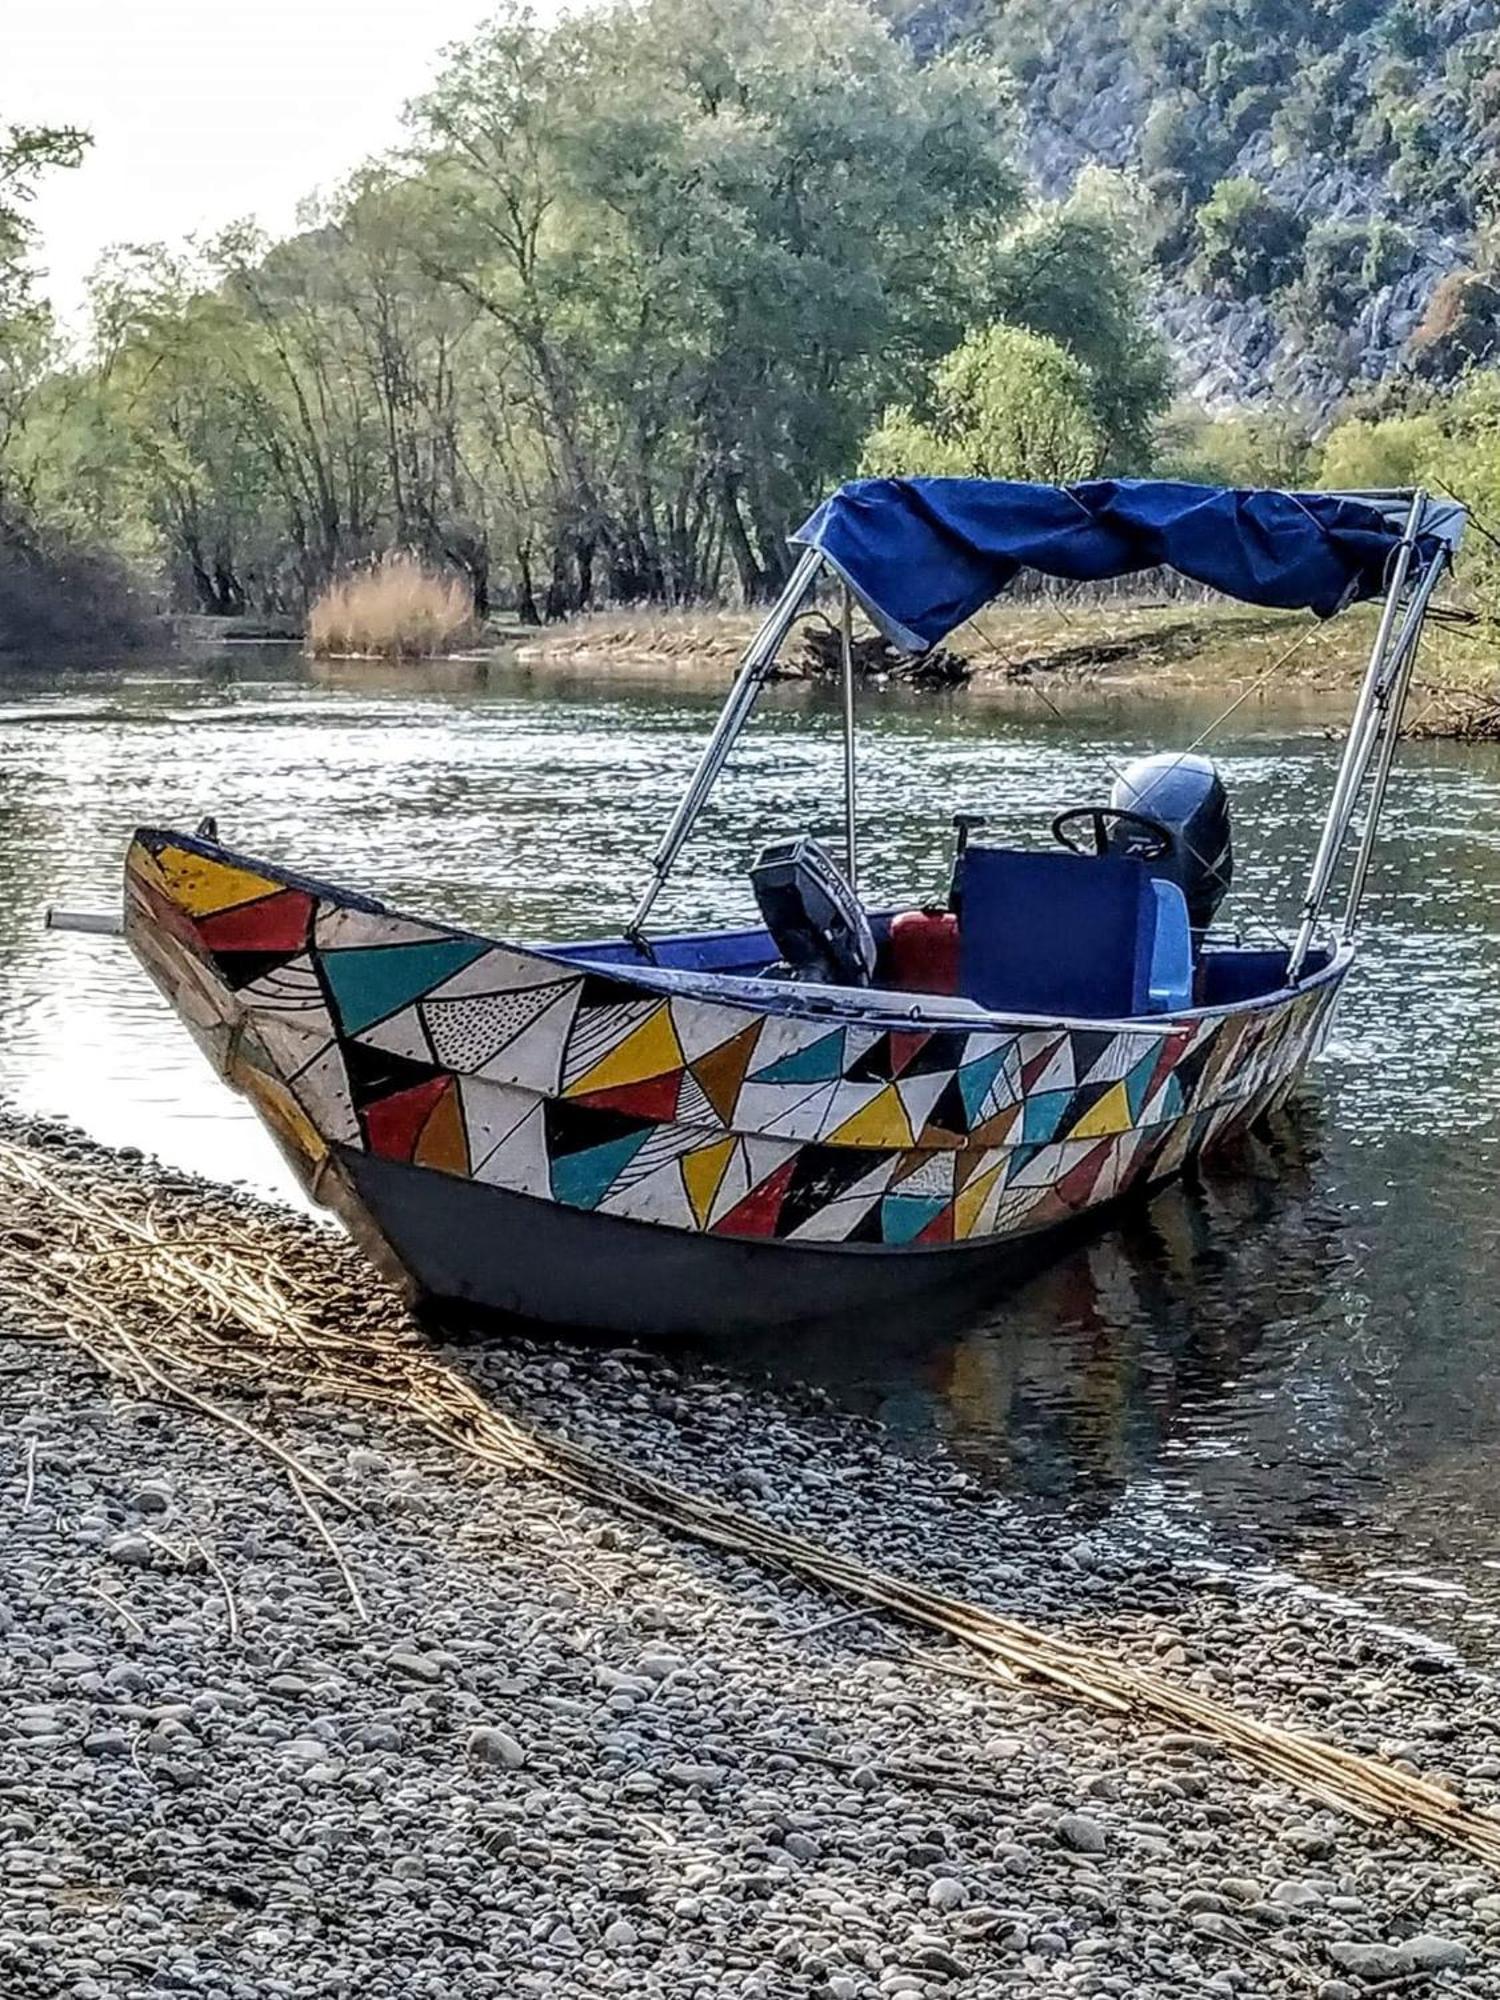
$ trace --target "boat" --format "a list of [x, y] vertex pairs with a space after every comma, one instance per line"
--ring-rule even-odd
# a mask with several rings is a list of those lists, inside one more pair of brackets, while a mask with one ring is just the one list
[[[130, 946], [223, 1077], [255, 1106], [303, 1183], [419, 1301], [631, 1336], [726, 1334], [903, 1311], [947, 1288], [995, 1288], [1004, 1259], [1156, 1188], [1281, 1105], [1323, 1044], [1355, 955], [1355, 928], [1426, 608], [1460, 540], [1463, 509], [1420, 492], [1288, 493], [1111, 479], [1062, 486], [915, 477], [854, 481], [832, 494], [797, 532], [790, 581], [752, 642], [627, 922], [594, 942], [541, 944], [486, 937], [223, 845], [216, 829], [139, 828], [126, 856], [123, 929]], [[1295, 922], [1276, 942], [1245, 944], [1218, 923], [1233, 869], [1229, 800], [1208, 757], [1157, 751], [1119, 773], [1107, 796], [1058, 811], [1051, 845], [987, 846], [977, 813], [958, 813], [951, 892], [943, 906], [866, 910], [859, 896], [854, 607], [907, 651], [937, 645], [1025, 570], [1083, 581], [1165, 568], [1250, 603], [1330, 616], [1364, 599], [1381, 601], [1378, 626]], [[777, 830], [751, 870], [761, 925], [668, 935], [648, 929], [652, 909], [800, 611], [819, 587], [841, 605], [844, 798], [841, 857], [803, 830]], [[1335, 878], [1348, 880], [1341, 919], [1326, 920]]]

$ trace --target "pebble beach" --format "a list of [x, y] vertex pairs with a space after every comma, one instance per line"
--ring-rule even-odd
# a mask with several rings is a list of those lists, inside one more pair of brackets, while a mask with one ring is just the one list
[[[1211, 1737], [1164, 1732], [978, 1673], [962, 1650], [735, 1555], [680, 1540], [538, 1477], [487, 1477], [401, 1415], [223, 1384], [210, 1413], [110, 1375], [84, 1348], [32, 1323], [25, 1286], [5, 1278], [0, 1293], [0, 1986], [6, 2000], [121, 2000], [173, 1991], [254, 2000], [500, 2000], [503, 1995], [880, 1999], [884, 1996], [1317, 1996], [1500, 1994], [1500, 1872], [1394, 1822], [1365, 1826], [1237, 1762]], [[1250, 1714], [1422, 1772], [1481, 1808], [1500, 1806], [1500, 1687], [1444, 1644], [1376, 1626], [1281, 1580], [1115, 1548], [1099, 1530], [988, 1490], [941, 1453], [902, 1455], [872, 1422], [658, 1353], [495, 1335], [441, 1343], [445, 1363], [511, 1416], [871, 1562], [1161, 1673]], [[94, 1146], [64, 1129], [9, 1120], [2, 1133], [102, 1200], [151, 1200], [209, 1233], [226, 1216], [262, 1244], [267, 1265], [314, 1271], [355, 1322], [404, 1321], [403, 1307], [325, 1225]], [[321, 1504], [258, 1440], [274, 1439], [349, 1501]], [[11, 1249], [47, 1224], [5, 1213]]]

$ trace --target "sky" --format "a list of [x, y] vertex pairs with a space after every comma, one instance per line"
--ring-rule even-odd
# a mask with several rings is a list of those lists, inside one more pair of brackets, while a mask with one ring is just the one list
[[82, 316], [85, 277], [105, 247], [121, 241], [174, 243], [251, 214], [274, 231], [291, 227], [300, 199], [335, 184], [360, 161], [399, 139], [401, 107], [431, 81], [443, 46], [464, 38], [493, 10], [493, 0], [0, 0], [0, 124], [70, 123], [90, 129], [95, 143], [79, 171], [49, 176], [32, 209], [52, 304], [75, 326]]

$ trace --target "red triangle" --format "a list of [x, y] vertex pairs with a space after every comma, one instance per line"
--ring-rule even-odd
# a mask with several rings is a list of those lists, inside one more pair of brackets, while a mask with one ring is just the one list
[[1189, 1029], [1167, 1035], [1163, 1040], [1149, 1086], [1143, 1102], [1149, 1102], [1165, 1078], [1178, 1064], [1192, 1038], [1193, 1030]]
[[754, 1188], [714, 1226], [712, 1233], [746, 1237], [769, 1237], [773, 1234], [783, 1200], [796, 1166], [795, 1154]]
[[1110, 1158], [1116, 1141], [1112, 1136], [1103, 1140], [1080, 1162], [1059, 1180], [1054, 1191], [1072, 1208], [1081, 1208], [1087, 1203], [1104, 1168]]
[[945, 1244], [954, 1241], [954, 1211], [951, 1204], [943, 1209], [924, 1227], [915, 1240], [918, 1244]]
[[611, 1110], [659, 1122], [671, 1121], [675, 1117], [682, 1070], [672, 1071], [639, 1081], [581, 1094], [574, 1102], [603, 1110]]
[[306, 945], [315, 901], [304, 891], [288, 890], [198, 920], [198, 931], [203, 943], [212, 951], [296, 952]]
[[452, 1080], [446, 1075], [441, 1075], [384, 1098], [366, 1107], [362, 1114], [370, 1152], [384, 1158], [408, 1162], [428, 1116]]
[[891, 1030], [888, 1035], [891, 1064], [891, 1075], [893, 1080], [902, 1074], [931, 1037], [931, 1031], [909, 1031]]
[[1033, 1085], [1056, 1055], [1066, 1037], [1060, 1035], [1022, 1067], [1021, 1076], [1022, 1091], [1029, 1091]]

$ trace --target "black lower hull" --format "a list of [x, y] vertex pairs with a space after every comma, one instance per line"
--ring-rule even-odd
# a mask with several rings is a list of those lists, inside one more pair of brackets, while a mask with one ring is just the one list
[[780, 1327], [899, 1328], [912, 1307], [953, 1312], [981, 1301], [1107, 1220], [1120, 1203], [1103, 1205], [1072, 1223], [997, 1242], [900, 1251], [873, 1246], [809, 1246], [690, 1234], [570, 1207], [342, 1149], [338, 1157], [363, 1214], [346, 1218], [365, 1237], [372, 1226], [423, 1301], [469, 1314], [505, 1314], [557, 1328], [590, 1329], [619, 1336], [688, 1338], [763, 1333]]

